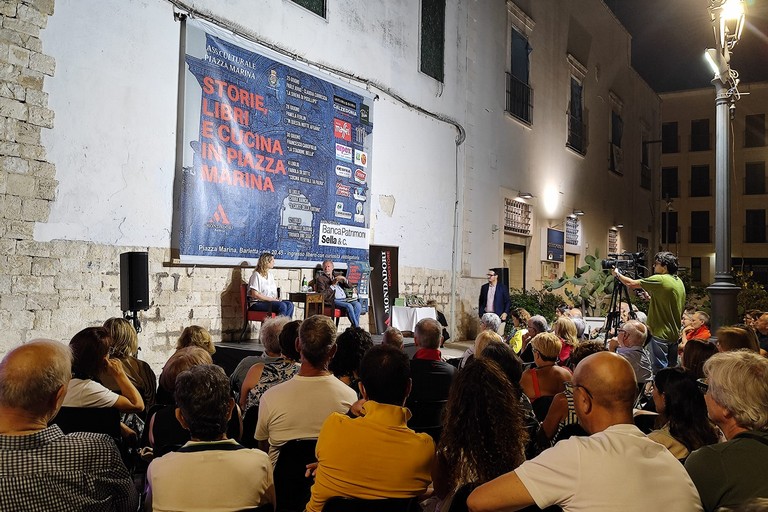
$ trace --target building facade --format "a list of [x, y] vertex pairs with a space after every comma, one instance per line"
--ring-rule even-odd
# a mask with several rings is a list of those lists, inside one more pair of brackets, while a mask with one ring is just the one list
[[[712, 284], [715, 270], [714, 226], [715, 218], [715, 122], [714, 89], [709, 88], [662, 94], [662, 161], [659, 208], [661, 212], [660, 244], [679, 255], [681, 265], [688, 268], [693, 282], [702, 285]], [[754, 278], [768, 285], [768, 268], [766, 228], [766, 161], [768, 157], [766, 142], [766, 114], [768, 102], [768, 83], [740, 84], [740, 98], [734, 105], [732, 113], [730, 188], [731, 198], [731, 254], [733, 269], [753, 272]]]
[[[156, 365], [164, 361], [185, 325], [202, 324], [218, 338], [229, 340], [240, 330], [239, 287], [252, 269], [182, 265], [173, 257], [173, 217], [179, 205], [175, 194], [181, 14], [202, 18], [375, 94], [374, 167], [371, 180], [371, 244], [400, 247], [400, 291], [438, 300], [458, 338], [473, 337], [477, 324], [477, 296], [488, 267], [507, 267], [512, 288], [535, 288], [582, 263], [586, 254], [631, 251], [656, 246], [660, 212], [653, 193], [660, 152], [660, 99], [630, 67], [630, 36], [600, 0], [435, 1], [377, 2], [265, 0], [261, 2], [198, 0], [19, 0], [2, 5], [3, 86], [0, 90], [1, 216], [0, 324], [6, 331], [0, 351], [39, 336], [66, 340], [83, 327], [120, 315], [119, 254], [131, 250], [149, 251], [151, 307], [142, 315], [142, 357]], [[297, 291], [310, 269], [278, 269], [275, 274], [284, 291]]]

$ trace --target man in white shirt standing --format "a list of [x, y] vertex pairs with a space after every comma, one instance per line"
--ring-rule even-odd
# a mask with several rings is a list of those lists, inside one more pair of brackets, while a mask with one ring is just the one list
[[[629, 511], [668, 510], [702, 511], [698, 493], [683, 467], [665, 447], [650, 440], [633, 424], [632, 407], [637, 391], [634, 373], [629, 363], [619, 355], [608, 352], [601, 352], [587, 357], [577, 366], [573, 378], [574, 403], [579, 422], [591, 436], [587, 437], [573, 437], [560, 442], [537, 457], [525, 462], [515, 470], [478, 487], [469, 497], [467, 503], [472, 512], [508, 511], [521, 509], [534, 504], [542, 509], [556, 504], [566, 511]], [[618, 478], [620, 482], [609, 481]]]

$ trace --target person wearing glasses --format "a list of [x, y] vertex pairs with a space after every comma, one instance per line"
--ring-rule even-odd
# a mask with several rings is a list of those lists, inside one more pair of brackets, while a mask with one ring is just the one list
[[578, 364], [573, 376], [573, 399], [579, 422], [590, 435], [572, 437], [558, 443], [538, 456], [525, 462], [516, 469], [480, 486], [471, 493], [467, 501], [469, 510], [473, 512], [490, 512], [519, 509], [533, 505], [543, 508], [558, 504], [563, 510], [622, 511], [672, 510], [701, 511], [702, 507], [696, 488], [682, 465], [665, 447], [647, 438], [633, 423], [632, 408], [637, 392], [634, 373], [629, 363], [619, 355], [608, 352], [600, 352], [587, 357]]
[[479, 317], [483, 317], [487, 313], [494, 313], [499, 316], [502, 322], [506, 322], [508, 312], [511, 307], [511, 303], [508, 288], [506, 284], [498, 284], [498, 274], [496, 269], [489, 269], [487, 275], [488, 282], [482, 285], [479, 298]]
[[647, 329], [644, 324], [636, 320], [629, 320], [620, 327], [617, 332], [617, 336], [609, 341], [609, 349], [625, 358], [631, 365], [634, 371], [637, 382], [642, 384], [649, 380], [652, 376], [651, 361], [643, 347], [647, 334]]
[[704, 397], [709, 418], [720, 428], [727, 442], [705, 446], [691, 453], [684, 464], [699, 492], [705, 512], [713, 511], [722, 507], [735, 508], [751, 499], [768, 497], [768, 406], [768, 359], [752, 351], [740, 350], [716, 354], [706, 361], [704, 368], [706, 380]]

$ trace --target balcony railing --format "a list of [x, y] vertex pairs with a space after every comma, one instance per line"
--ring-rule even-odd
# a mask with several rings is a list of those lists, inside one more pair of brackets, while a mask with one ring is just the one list
[[679, 153], [680, 143], [680, 136], [678, 135], [674, 137], [669, 137], [662, 140], [662, 153], [664, 154], [675, 153]]
[[712, 234], [713, 230], [712, 226], [691, 226], [689, 229], [689, 243], [712, 243]]
[[640, 184], [641, 187], [647, 190], [651, 190], [652, 184], [652, 176], [650, 167], [646, 163], [641, 163], [641, 167]]
[[533, 95], [533, 91], [531, 87], [514, 76], [510, 73], [506, 73], [506, 111], [527, 124], [532, 124]]
[[711, 179], [705, 180], [705, 184], [698, 180], [689, 180], [689, 190], [690, 194], [689, 197], [708, 197], [712, 196], [713, 184], [712, 180]]
[[575, 151], [583, 155], [586, 154], [586, 124], [582, 122], [583, 118], [580, 116], [575, 116], [569, 113], [567, 116], [568, 121], [568, 138], [566, 146]]
[[690, 135], [690, 152], [699, 151], [707, 151], [711, 149], [711, 145], [710, 143], [711, 137], [709, 133], [705, 134], [697, 135]]
[[743, 225], [743, 237], [744, 243], [764, 243], [768, 242], [767, 230], [765, 225], [761, 226], [753, 226]]
[[752, 179], [748, 180], [743, 180], [743, 185], [744, 195], [758, 195], [766, 193], [766, 180], [764, 176], [762, 180], [756, 180]]

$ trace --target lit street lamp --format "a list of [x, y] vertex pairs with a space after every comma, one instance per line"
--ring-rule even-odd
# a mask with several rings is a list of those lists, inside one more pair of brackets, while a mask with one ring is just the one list
[[735, 109], [735, 102], [739, 97], [738, 87], [739, 81], [737, 72], [731, 69], [729, 64], [731, 51], [740, 38], [744, 23], [745, 11], [743, 0], [710, 0], [709, 9], [715, 36], [716, 48], [706, 50], [704, 56], [714, 74], [712, 81], [716, 92], [715, 104], [716, 112], [716, 154], [715, 273], [714, 282], [707, 289], [710, 296], [712, 311], [711, 320], [713, 333], [719, 327], [734, 324], [737, 318], [737, 296], [740, 289], [734, 282], [731, 272], [730, 203], [730, 128], [730, 111]]

